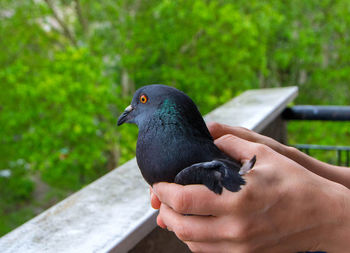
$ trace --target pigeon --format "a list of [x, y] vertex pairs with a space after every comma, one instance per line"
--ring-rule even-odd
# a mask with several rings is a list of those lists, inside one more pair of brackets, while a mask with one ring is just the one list
[[178, 89], [166, 85], [154, 84], [141, 87], [135, 93], [131, 103], [120, 116], [117, 123], [118, 127], [124, 123], [132, 123], [137, 125], [139, 129], [136, 150], [136, 159], [142, 175], [149, 185], [159, 182], [177, 183], [182, 185], [201, 184], [217, 194], [221, 194], [224, 188], [232, 192], [238, 192], [245, 183], [242, 176], [251, 170], [256, 160], [255, 156], [249, 161], [243, 164], [235, 160], [224, 153], [216, 146], [197, 107], [190, 97]]

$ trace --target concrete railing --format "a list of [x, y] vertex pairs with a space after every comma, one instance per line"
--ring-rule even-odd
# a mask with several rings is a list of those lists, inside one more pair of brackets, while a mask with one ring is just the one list
[[[0, 239], [0, 252], [4, 253], [9, 252], [116, 252], [120, 253], [127, 252], [188, 252], [187, 248], [171, 233], [160, 229], [155, 229], [157, 212], [150, 207], [149, 192], [149, 187], [143, 179], [136, 164], [137, 160], [133, 159], [92, 183], [1, 238]], [[285, 126], [279, 115], [284, 109], [297, 95], [298, 87], [287, 87], [283, 88], [252, 90], [247, 91], [205, 116], [206, 121], [215, 121], [229, 125], [242, 126], [273, 137], [281, 141], [285, 141]]]

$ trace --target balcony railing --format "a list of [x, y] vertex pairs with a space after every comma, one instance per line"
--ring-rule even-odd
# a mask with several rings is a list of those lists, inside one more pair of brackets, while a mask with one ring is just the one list
[[[157, 212], [150, 207], [149, 192], [149, 186], [144, 182], [134, 158], [49, 209], [1, 238], [0, 243], [0, 252], [4, 253], [11, 252], [116, 252], [120, 253], [127, 252], [171, 252], [188, 252], [188, 250], [172, 233], [156, 228], [156, 220]], [[215, 121], [226, 124], [245, 127], [272, 137], [285, 143], [285, 123], [280, 114], [296, 96], [298, 91], [297, 86], [271, 89], [249, 90], [220, 107], [205, 116], [205, 121]]]
[[[350, 106], [326, 106], [304, 105], [292, 106], [294, 107], [287, 108], [282, 112], [282, 116], [284, 120], [306, 120], [311, 121], [315, 120], [320, 121], [350, 121]], [[334, 152], [334, 156], [336, 157], [336, 165], [350, 167], [350, 146], [333, 146], [327, 145], [305, 144], [296, 144], [295, 147], [309, 155], [311, 155], [316, 151], [330, 152]]]

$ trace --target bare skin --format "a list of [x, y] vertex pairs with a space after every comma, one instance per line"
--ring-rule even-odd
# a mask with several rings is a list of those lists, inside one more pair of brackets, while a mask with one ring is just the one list
[[[235, 193], [224, 190], [222, 195], [217, 195], [201, 185], [191, 185], [183, 186], [175, 184], [163, 183], [155, 184], [151, 190], [151, 203], [153, 207], [160, 210], [157, 220], [158, 225], [175, 233], [179, 239], [186, 243], [193, 252], [290, 252], [323, 250], [329, 252], [346, 252], [350, 247], [350, 190], [343, 185], [350, 185], [350, 182], [340, 176], [325, 164], [300, 154], [295, 150], [287, 147], [271, 139], [242, 128], [236, 128], [212, 123], [209, 128], [217, 146], [230, 156], [242, 162], [248, 160], [255, 154], [258, 160], [252, 171], [245, 176], [247, 184], [239, 192]], [[347, 172], [344, 176], [349, 176], [349, 169], [345, 168]], [[188, 217], [183, 214], [194, 214]], [[313, 167], [325, 166], [321, 169]]]
[[239, 127], [233, 127], [226, 125], [213, 122], [208, 124], [208, 128], [210, 131], [214, 139], [216, 139], [224, 135], [229, 134], [233, 135], [251, 142], [263, 144], [269, 147], [275, 151], [287, 157], [303, 166], [305, 168], [323, 177], [338, 183], [342, 184], [350, 189], [350, 168], [346, 167], [331, 165], [320, 161], [314, 158], [309, 156], [304, 153], [293, 147], [288, 146], [284, 145], [269, 137], [261, 135], [250, 130], [245, 128]]

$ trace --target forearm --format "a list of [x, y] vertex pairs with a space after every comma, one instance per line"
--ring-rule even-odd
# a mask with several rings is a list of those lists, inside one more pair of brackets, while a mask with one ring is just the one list
[[322, 162], [314, 158], [309, 156], [295, 148], [285, 146], [285, 150], [282, 154], [293, 160], [314, 173], [320, 176], [341, 184], [345, 186], [350, 189], [350, 168], [332, 165]]

